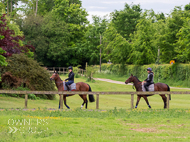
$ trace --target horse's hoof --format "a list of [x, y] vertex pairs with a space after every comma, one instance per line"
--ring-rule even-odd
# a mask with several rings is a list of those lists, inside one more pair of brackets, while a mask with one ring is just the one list
[[83, 105], [81, 105], [81, 110], [83, 107]]

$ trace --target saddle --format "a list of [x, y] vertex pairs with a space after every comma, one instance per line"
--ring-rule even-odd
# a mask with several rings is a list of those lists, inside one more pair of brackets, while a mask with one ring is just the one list
[[[154, 84], [152, 84], [148, 86], [148, 90], [150, 91], [154, 91]], [[143, 83], [142, 84], [142, 91], [145, 92], [146, 92], [146, 90]]]
[[[69, 91], [75, 91], [76, 89], [76, 83], [72, 83], [71, 85], [68, 85], [69, 89]], [[64, 91], [67, 91], [67, 85], [66, 87], [65, 82], [63, 82]]]

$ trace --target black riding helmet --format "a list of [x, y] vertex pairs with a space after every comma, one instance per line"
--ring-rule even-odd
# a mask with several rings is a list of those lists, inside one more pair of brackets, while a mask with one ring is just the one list
[[70, 66], [67, 68], [73, 70], [72, 66]]

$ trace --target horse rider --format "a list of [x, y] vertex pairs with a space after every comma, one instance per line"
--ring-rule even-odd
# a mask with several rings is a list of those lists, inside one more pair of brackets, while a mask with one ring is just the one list
[[[67, 90], [69, 91], [69, 88], [68, 85], [71, 85], [72, 83], [74, 83], [74, 74], [72, 70], [73, 70], [72, 66], [70, 66], [68, 67], [69, 71], [70, 72], [68, 76], [68, 78], [63, 81], [67, 81], [65, 84], [67, 86]], [[68, 80], [68, 81], [67, 80]]]
[[[154, 84], [153, 80], [154, 76], [154, 74], [151, 68], [147, 68], [148, 75], [147, 79], [143, 81], [144, 86], [147, 92], [148, 90], [149, 92], [148, 87], [149, 85]], [[146, 83], [145, 84], [145, 82], [146, 82]]]

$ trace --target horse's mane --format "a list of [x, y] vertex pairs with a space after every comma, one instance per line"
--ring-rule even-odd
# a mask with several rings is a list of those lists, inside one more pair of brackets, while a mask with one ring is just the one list
[[135, 75], [134, 77], [140, 82], [141, 82]]

